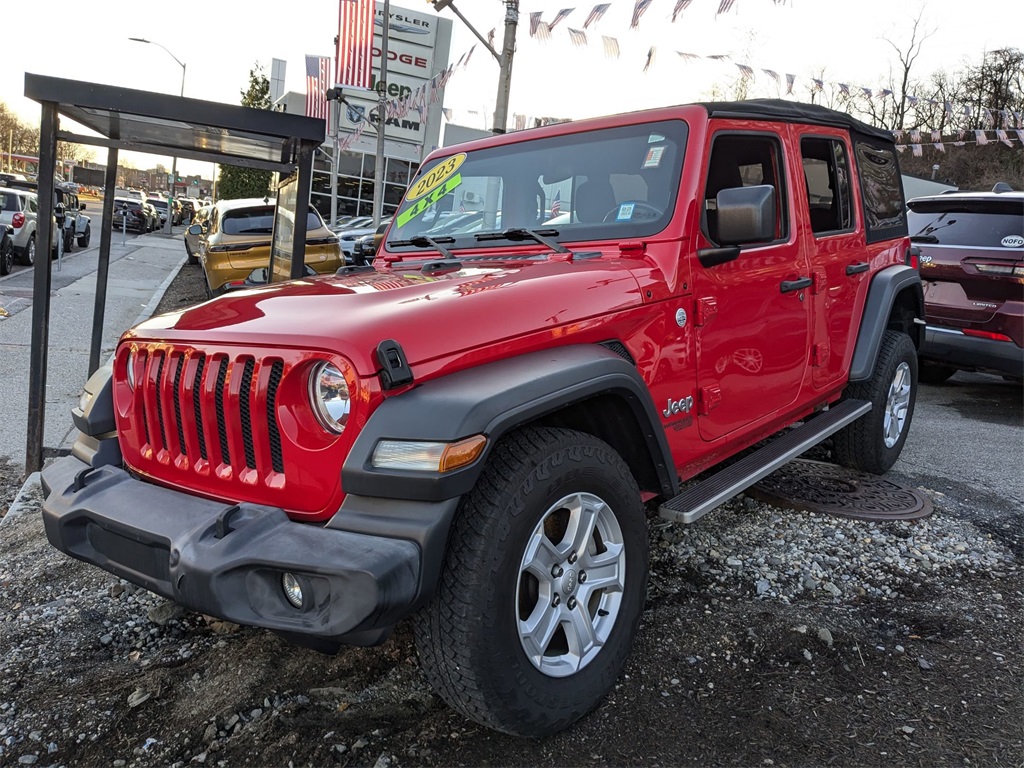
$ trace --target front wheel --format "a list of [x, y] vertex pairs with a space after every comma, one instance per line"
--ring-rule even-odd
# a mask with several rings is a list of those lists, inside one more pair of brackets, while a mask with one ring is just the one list
[[637, 628], [645, 597], [648, 566], [646, 520], [637, 485], [627, 465], [609, 445], [589, 435], [565, 429], [525, 428], [503, 438], [495, 447], [473, 491], [460, 504], [434, 599], [416, 615], [415, 630], [421, 668], [438, 693], [460, 713], [489, 727], [519, 736], [541, 737], [566, 728], [597, 705], [624, 668]]
[[91, 227], [87, 226], [83, 234], [77, 237], [79, 247], [83, 248], [87, 248], [89, 246], [91, 238]]
[[903, 332], [886, 330], [870, 380], [849, 385], [846, 398], [866, 400], [872, 403], [871, 411], [833, 436], [833, 447], [840, 465], [880, 475], [890, 469], [899, 457], [908, 435], [916, 400], [918, 369], [916, 349], [910, 337]]

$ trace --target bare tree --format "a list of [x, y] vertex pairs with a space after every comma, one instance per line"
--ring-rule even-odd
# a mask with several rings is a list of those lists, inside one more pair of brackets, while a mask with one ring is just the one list
[[[913, 66], [921, 52], [924, 42], [935, 33], [934, 29], [927, 30], [922, 27], [923, 5], [919, 10], [911, 28], [909, 40], [903, 47], [887, 37], [882, 37], [895, 51], [900, 65], [894, 77], [890, 72], [891, 86], [895, 103], [895, 110], [888, 124], [882, 126], [895, 130], [918, 128], [922, 123], [917, 119], [916, 110], [912, 109], [912, 92], [916, 90], [911, 77]], [[915, 113], [912, 121], [911, 112]]]

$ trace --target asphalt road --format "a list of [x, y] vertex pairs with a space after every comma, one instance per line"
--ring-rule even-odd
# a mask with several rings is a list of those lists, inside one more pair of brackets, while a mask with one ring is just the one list
[[920, 385], [910, 434], [901, 456], [892, 472], [903, 482], [912, 486], [923, 486], [945, 494], [980, 514], [990, 513], [995, 516], [1024, 514], [1024, 424], [1024, 392], [1020, 383], [1008, 382], [997, 376], [960, 372], [942, 385]]
[[[92, 232], [89, 246], [83, 249], [76, 245], [71, 253], [66, 253], [62, 258], [72, 257], [78, 254], [94, 251], [99, 249], [103, 200], [98, 200], [81, 200], [88, 206], [84, 212], [90, 219]], [[128, 242], [137, 237], [138, 233], [129, 232], [125, 235], [120, 231], [116, 231], [113, 237], [112, 244], [121, 244], [123, 239]], [[31, 268], [20, 264], [16, 259], [10, 277], [14, 276], [21, 272], [29, 272]], [[58, 273], [54, 272], [54, 280], [58, 278]], [[1, 281], [9, 278], [0, 278]]]

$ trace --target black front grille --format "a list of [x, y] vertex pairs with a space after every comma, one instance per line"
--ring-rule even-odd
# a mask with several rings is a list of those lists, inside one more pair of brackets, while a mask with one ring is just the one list
[[226, 376], [228, 367], [228, 360], [224, 356], [217, 360], [218, 371], [214, 395], [219, 439], [222, 461], [226, 464], [231, 464], [227, 433], [224, 401]]
[[284, 468], [280, 432], [275, 418], [277, 390], [282, 377], [284, 365], [283, 361], [278, 360], [273, 363], [268, 383], [267, 402], [267, 421], [269, 429], [269, 437], [271, 453], [272, 466], [275, 472], [284, 473]]
[[245, 363], [240, 388], [240, 415], [245, 456], [246, 466], [252, 469], [256, 469], [256, 462], [252, 431], [252, 424], [249, 399], [252, 381], [254, 362], [253, 358], [248, 358]]
[[202, 395], [201, 384], [206, 361], [205, 355], [199, 354], [197, 367], [193, 384], [192, 402], [194, 414], [197, 426], [198, 440], [200, 457], [204, 460], [208, 460], [208, 455], [206, 447], [206, 438], [201, 407]]

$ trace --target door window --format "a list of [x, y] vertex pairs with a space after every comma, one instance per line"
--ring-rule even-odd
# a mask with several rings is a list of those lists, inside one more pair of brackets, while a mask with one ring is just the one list
[[804, 138], [801, 143], [802, 163], [808, 197], [810, 220], [813, 232], [817, 234], [850, 230], [854, 224], [852, 213], [850, 179], [846, 151], [842, 142], [834, 139], [816, 138]]
[[717, 216], [717, 195], [724, 189], [764, 185], [773, 187], [776, 206], [776, 224], [773, 237], [764, 243], [787, 239], [788, 235], [788, 217], [785, 207], [786, 196], [783, 181], [784, 176], [779, 141], [773, 136], [754, 134], [728, 134], [717, 137], [713, 143], [704, 194], [705, 206], [705, 231], [711, 241], [718, 242]]

